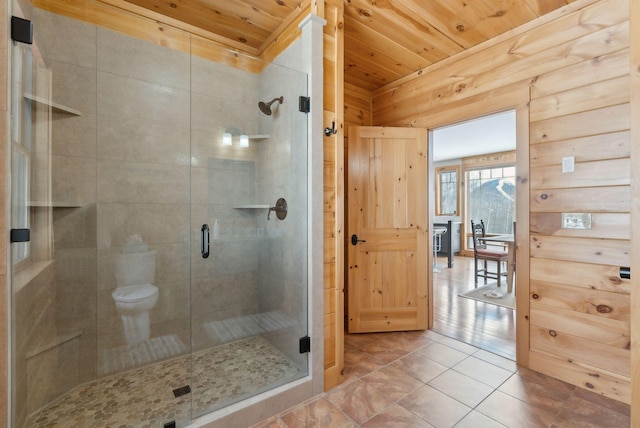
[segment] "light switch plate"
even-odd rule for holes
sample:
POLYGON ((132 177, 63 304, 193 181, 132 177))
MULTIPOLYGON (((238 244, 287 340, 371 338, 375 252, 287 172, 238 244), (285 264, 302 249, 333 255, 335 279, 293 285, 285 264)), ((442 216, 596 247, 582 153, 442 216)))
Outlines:
POLYGON ((575 160, 574 156, 570 156, 566 157, 562 157, 562 171, 563 173, 567 173, 574 172, 575 168, 575 160))
POLYGON ((591 229, 591 213, 562 213, 562 229, 591 229))

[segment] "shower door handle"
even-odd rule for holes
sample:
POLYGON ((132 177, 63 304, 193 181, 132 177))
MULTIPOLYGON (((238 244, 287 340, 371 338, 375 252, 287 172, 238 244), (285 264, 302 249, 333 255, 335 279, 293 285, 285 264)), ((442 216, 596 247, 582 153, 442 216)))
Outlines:
POLYGON ((209 254, 209 228, 207 224, 203 224, 201 228, 201 254, 203 258, 208 258, 209 254))

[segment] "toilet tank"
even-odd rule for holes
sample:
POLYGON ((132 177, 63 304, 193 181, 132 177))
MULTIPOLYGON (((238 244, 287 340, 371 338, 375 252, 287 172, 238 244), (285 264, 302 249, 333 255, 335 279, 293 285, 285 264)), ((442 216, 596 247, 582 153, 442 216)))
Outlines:
POLYGON ((118 287, 141 284, 153 284, 155 279, 156 250, 151 251, 138 252, 122 254, 118 254, 116 258, 116 265, 115 270, 116 282, 118 287))

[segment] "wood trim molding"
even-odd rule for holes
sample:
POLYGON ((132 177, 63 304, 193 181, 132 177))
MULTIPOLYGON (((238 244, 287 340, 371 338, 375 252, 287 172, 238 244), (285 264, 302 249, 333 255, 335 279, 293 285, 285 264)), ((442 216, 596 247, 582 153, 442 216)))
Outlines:
MULTIPOLYGON (((631 407, 631 427, 640 427, 640 375, 640 276, 636 271, 636 275, 631 277, 631 295, 630 299, 631 309, 631 402, 637 405, 631 407)), ((640 1, 630 0, 630 91, 631 97, 630 118, 640 117, 640 1)), ((635 168, 631 168, 631 223, 637 225, 631 228, 631 266, 637 271, 640 266, 640 230, 637 226, 640 216, 640 172, 635 168)), ((631 165, 638 165, 640 161, 640 126, 633 120, 630 127, 631 165)))
POLYGON ((516 256, 517 275, 516 280, 518 293, 516 295, 516 361, 518 365, 529 367, 530 351, 530 273, 529 269, 530 251, 529 243, 530 205, 529 172, 530 159, 529 124, 529 102, 516 105, 516 150, 515 154, 516 170, 516 211, 515 216, 516 220, 514 233, 516 256))
POLYGON ((324 222, 325 247, 324 251, 325 281, 324 287, 331 297, 330 301, 325 301, 325 332, 330 328, 333 341, 324 353, 332 352, 333 362, 329 366, 325 360, 325 391, 342 383, 344 379, 344 291, 345 287, 344 272, 345 255, 344 250, 345 211, 344 196, 344 132, 344 27, 343 23, 344 13, 344 3, 340 0, 325 0, 323 8, 327 25, 324 30, 324 115, 325 125, 334 122, 338 133, 324 138, 324 158, 325 172, 324 197, 325 201, 324 222))
POLYGON ((298 25, 306 16, 311 9, 310 0, 304 0, 298 8, 297 13, 289 16, 265 41, 258 50, 259 56, 263 57, 266 51, 276 45, 287 46, 292 42, 288 40, 292 37, 285 37, 288 35, 290 36, 293 31, 298 35, 292 39, 295 40, 300 34, 300 30, 298 29, 298 25))
POLYGON ((434 182, 435 190, 435 200, 434 204, 436 216, 458 216, 462 213, 461 204, 461 194, 464 188, 462 185, 463 181, 461 174, 461 165, 457 163, 451 164, 434 167, 435 178, 434 182), (442 187, 440 178, 440 174, 444 172, 455 172, 456 176, 456 208, 453 213, 443 213, 441 203, 442 187))
POLYGON ((480 168, 488 166, 495 166, 503 164, 512 164, 517 162, 517 151, 509 151, 507 152, 501 152, 463 158, 462 163, 463 173, 465 169, 476 168, 480 168))
MULTIPOLYGON (((529 225, 529 190, 528 181, 529 149, 529 85, 522 81, 521 86, 509 85, 510 93, 503 97, 488 97, 480 95, 466 100, 465 108, 461 109, 456 108, 459 103, 453 103, 446 106, 439 115, 434 116, 428 115, 424 116, 421 126, 429 129, 433 129, 444 125, 462 121, 500 111, 516 108, 516 130, 517 146, 516 151, 502 152, 496 154, 500 159, 502 163, 516 163, 517 182, 516 201, 516 224, 529 225)), ((529 274, 528 270, 529 252, 529 231, 527 227, 522 227, 517 229, 516 239, 518 275, 517 281, 518 295, 516 315, 520 321, 516 333, 516 362, 520 365, 527 367, 529 362, 529 343, 530 339, 529 318, 529 274)), ((466 158, 472 162, 462 163, 462 175, 466 166, 483 164, 476 162, 486 156, 466 158)), ((463 222, 461 231, 462 237, 466 236, 468 226, 463 222)), ((433 278, 430 277, 428 287, 430 294, 433 289, 433 278)), ((495 160, 491 158, 491 164, 495 164, 495 160)))

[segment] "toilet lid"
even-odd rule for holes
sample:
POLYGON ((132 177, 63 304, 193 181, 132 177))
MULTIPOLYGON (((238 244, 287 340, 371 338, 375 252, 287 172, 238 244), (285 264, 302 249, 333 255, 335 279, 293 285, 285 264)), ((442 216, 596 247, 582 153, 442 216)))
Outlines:
POLYGON ((116 300, 126 302, 134 302, 142 300, 150 297, 157 293, 158 289, 155 285, 149 284, 137 284, 123 287, 119 287, 112 293, 112 297, 116 300))

